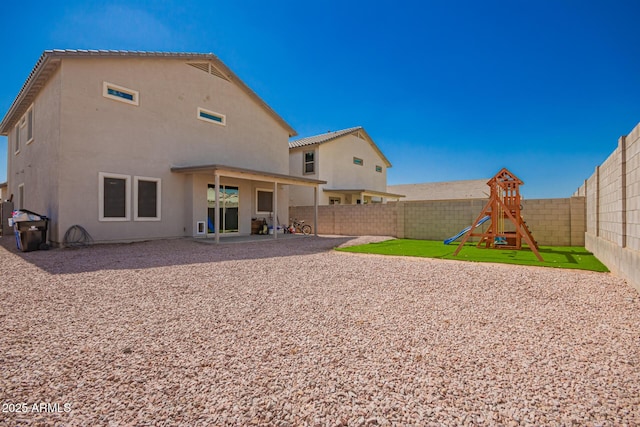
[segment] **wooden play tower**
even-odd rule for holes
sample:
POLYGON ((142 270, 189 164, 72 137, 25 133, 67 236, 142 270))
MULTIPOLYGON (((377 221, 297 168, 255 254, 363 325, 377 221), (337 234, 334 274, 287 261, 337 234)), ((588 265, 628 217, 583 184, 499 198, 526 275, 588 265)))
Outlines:
POLYGON ((519 188, 524 183, 504 167, 500 172, 487 182, 491 190, 489 201, 473 223, 469 232, 465 235, 454 254, 456 256, 470 237, 481 237, 477 247, 482 248, 509 249, 521 249, 523 239, 536 256, 539 261, 544 261, 538 250, 538 246, 521 215, 522 206, 519 188), (486 217, 490 217, 490 224, 484 232, 473 232, 483 221, 486 217))

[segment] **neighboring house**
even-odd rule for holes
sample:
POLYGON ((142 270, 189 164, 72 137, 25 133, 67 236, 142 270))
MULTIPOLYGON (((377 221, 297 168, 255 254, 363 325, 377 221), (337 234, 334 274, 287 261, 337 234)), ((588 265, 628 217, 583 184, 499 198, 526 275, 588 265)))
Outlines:
MULTIPOLYGON (((375 202, 384 202, 388 199, 399 199, 404 195, 387 192, 387 169, 392 165, 362 127, 351 128, 299 139, 289 142, 290 164, 290 173, 293 175, 327 181, 320 188, 318 205, 338 204, 363 204, 375 202)), ((305 206, 314 205, 314 192, 307 188, 291 188, 289 195, 291 206, 305 206)))
POLYGON ((7 192, 7 182, 2 182, 4 183, 0 183, 0 203, 6 199, 7 199, 10 197, 7 192))
POLYGON ((250 234, 252 217, 280 217, 287 221, 289 186, 317 187, 321 182, 310 177, 289 176, 288 139, 297 133, 213 54, 107 51, 51 50, 43 53, 0 124, 0 134, 8 136, 8 194, 14 194, 14 205, 48 216, 51 220, 49 238, 54 243, 61 243, 66 230, 76 224, 84 227, 97 242, 212 235, 217 239, 221 233, 250 234))
POLYGON ((490 190, 487 185, 488 179, 482 179, 478 180, 467 180, 443 182, 426 183, 391 185, 387 186, 389 191, 405 194, 403 201, 428 200, 467 199, 485 199, 489 197, 490 190))

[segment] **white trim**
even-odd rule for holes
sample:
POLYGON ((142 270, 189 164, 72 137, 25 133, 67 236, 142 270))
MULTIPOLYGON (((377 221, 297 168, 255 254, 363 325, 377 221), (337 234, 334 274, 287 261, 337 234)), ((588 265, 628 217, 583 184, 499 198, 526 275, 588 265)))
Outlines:
POLYGON ((133 195, 134 221, 161 221, 161 179, 159 178, 137 176, 133 176, 133 195), (157 194, 156 195, 156 217, 138 217, 138 181, 143 181, 156 182, 157 186, 156 187, 157 194))
POLYGON ((197 109, 197 118, 208 123, 211 123, 223 126, 226 126, 226 116, 222 114, 209 110, 199 107, 197 109), (220 118, 220 121, 215 120, 201 116, 202 113, 212 116, 220 118))
POLYGON ((19 123, 15 125, 14 129, 14 133, 13 137, 14 141, 13 140, 14 148, 14 155, 15 155, 19 154, 21 150, 20 131, 21 127, 19 123))
POLYGON ((315 175, 316 173, 316 153, 315 149, 311 150, 303 151, 303 175, 315 175), (306 159, 306 154, 307 154, 312 152, 313 156, 313 160, 311 162, 307 162, 306 159), (306 169, 307 164, 312 164, 313 166, 313 171, 311 172, 307 172, 306 169))
POLYGON ((99 221, 104 222, 114 222, 129 221, 131 216, 130 214, 131 206, 131 176, 127 175, 111 173, 99 172, 98 174, 99 180, 98 193, 99 221), (125 179, 125 217, 104 217, 104 178, 125 179))
POLYGON ((124 87, 105 81, 103 81, 103 97, 132 105, 139 106, 139 92, 128 88, 124 87), (122 97, 109 94, 109 89, 120 92, 130 95, 134 99, 130 100, 122 97))
MULTIPOLYGON (((277 203, 273 199, 274 188, 269 189, 263 188, 256 188, 255 195, 256 204, 255 205, 256 210, 256 214, 261 215, 272 214, 273 211, 259 211, 258 208, 258 204, 259 200, 258 197, 258 193, 259 191, 263 192, 267 192, 272 194, 272 203, 277 203)), ((275 207, 275 205, 271 207, 275 207)))
POLYGON ((196 234, 199 235, 205 235, 207 231, 206 225, 206 221, 197 221, 196 228, 196 234))
POLYGON ((32 143, 34 139, 34 123, 33 104, 32 104, 27 111, 24 116, 26 121, 27 133, 27 140, 25 145, 28 145, 32 143), (29 127, 31 130, 31 134, 29 138, 29 135, 29 127), (28 120, 29 116, 30 113, 31 115, 31 120, 28 120))

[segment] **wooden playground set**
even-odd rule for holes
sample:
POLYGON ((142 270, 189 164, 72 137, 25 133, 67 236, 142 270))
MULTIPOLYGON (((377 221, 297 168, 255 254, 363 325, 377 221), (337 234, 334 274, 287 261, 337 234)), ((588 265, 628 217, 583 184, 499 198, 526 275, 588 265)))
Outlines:
POLYGON ((489 200, 472 225, 466 228, 462 232, 450 239, 445 240, 445 245, 465 234, 453 255, 456 257, 470 237, 480 237, 477 247, 482 248, 505 249, 522 249, 523 240, 540 262, 544 261, 539 252, 538 245, 521 214, 522 210, 521 197, 519 189, 523 182, 507 169, 503 169, 487 182, 491 190, 489 200), (486 222, 490 223, 484 232, 474 232, 474 230, 486 222))

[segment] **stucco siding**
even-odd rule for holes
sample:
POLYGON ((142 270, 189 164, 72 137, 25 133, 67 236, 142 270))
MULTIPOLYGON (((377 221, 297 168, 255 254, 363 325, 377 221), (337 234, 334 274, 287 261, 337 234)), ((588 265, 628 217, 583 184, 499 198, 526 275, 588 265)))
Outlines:
MULTIPOLYGON (((52 217, 51 241, 60 243, 65 231, 74 223, 85 227, 96 241, 115 241, 195 235, 196 220, 206 217, 206 185, 198 187, 200 178, 170 172, 170 166, 219 164, 280 174, 289 174, 288 143, 289 132, 241 89, 233 83, 189 66, 182 59, 144 58, 64 58, 57 72, 37 97, 35 105, 36 140, 10 162, 12 191, 17 194, 17 186, 24 182, 26 208, 52 217), (161 212, 159 221, 133 221, 133 196, 129 197, 131 215, 129 221, 99 221, 99 172, 126 175, 133 187, 135 176, 161 179, 161 212), (139 92, 139 106, 103 97, 103 81, 139 92), (226 126, 198 120, 198 107, 226 115, 226 126)), ((250 232, 253 187, 249 180, 241 184, 246 212, 242 212, 241 232, 250 232)), ((279 195, 282 213, 288 210, 288 193, 282 190, 279 195)))
POLYGON ((319 146, 319 156, 320 161, 319 168, 321 179, 328 181, 324 188, 353 189, 365 189, 386 192, 386 168, 384 162, 373 148, 370 143, 354 135, 347 135, 319 146), (354 164, 353 160, 354 156, 363 160, 363 166, 354 164), (375 172, 375 165, 382 166, 382 172, 375 172))
POLYGON ((16 209, 18 206, 19 186, 24 185, 22 207, 51 218, 49 237, 54 240, 58 238, 60 232, 56 224, 59 214, 57 183, 60 169, 59 154, 60 134, 59 130, 60 114, 61 75, 58 70, 47 82, 33 102, 33 141, 27 145, 26 127, 20 128, 21 140, 19 153, 15 154, 14 142, 15 130, 9 134, 8 143, 8 168, 7 172, 8 186, 8 198, 13 193, 16 209))

